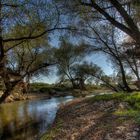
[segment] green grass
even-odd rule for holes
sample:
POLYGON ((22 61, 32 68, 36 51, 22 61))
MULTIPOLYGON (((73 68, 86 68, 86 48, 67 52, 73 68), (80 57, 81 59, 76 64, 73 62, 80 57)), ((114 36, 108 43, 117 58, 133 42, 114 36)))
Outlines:
POLYGON ((53 127, 49 130, 42 136, 40 140, 53 140, 54 138, 59 132, 62 126, 63 122, 62 120, 58 120, 57 123, 56 122, 54 129, 53 127))
POLYGON ((137 123, 140 124, 140 110, 138 110, 131 108, 133 109, 129 109, 119 110, 115 111, 114 114, 121 117, 129 118, 133 120, 137 123))
POLYGON ((123 109, 119 110, 121 109, 116 110, 113 114, 117 115, 118 116, 123 117, 130 118, 134 120, 138 123, 140 124, 140 92, 137 92, 133 93, 117 93, 106 95, 108 94, 104 95, 98 95, 87 100, 91 103, 102 101, 108 101, 113 100, 119 102, 126 102, 129 106, 129 108, 123 109))
POLYGON ((107 94, 101 95, 97 95, 89 99, 88 98, 89 102, 95 103, 93 102, 104 101, 116 100, 120 101, 124 100, 124 97, 125 99, 128 95, 125 93, 116 93, 112 94, 107 94))
POLYGON ((124 101, 128 102, 130 104, 130 106, 132 106, 137 108, 139 103, 140 103, 140 93, 134 93, 130 95, 125 97, 124 101), (136 105, 137 104, 137 105, 136 105), (137 106, 137 107, 136 107, 137 106))

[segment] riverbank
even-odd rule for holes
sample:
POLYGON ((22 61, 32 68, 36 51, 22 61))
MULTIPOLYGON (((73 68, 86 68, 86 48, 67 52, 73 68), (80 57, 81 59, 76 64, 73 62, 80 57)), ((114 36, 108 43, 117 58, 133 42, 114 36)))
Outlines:
POLYGON ((117 94, 109 95, 101 95, 93 97, 77 99, 65 105, 60 108, 57 114, 56 120, 53 125, 47 133, 42 136, 41 140, 139 140, 140 136, 140 110, 139 112, 140 106, 140 93, 134 93, 130 95, 126 94, 121 94, 115 93, 117 94))
MULTIPOLYGON (((16 101, 29 100, 44 99, 49 99, 53 97, 62 97, 69 96, 78 97, 82 97, 89 96, 95 94, 93 95, 97 95, 101 93, 109 93, 110 91, 110 93, 113 91, 109 90, 93 90, 95 91, 84 90, 82 91, 78 89, 72 89, 68 91, 64 91, 50 90, 49 92, 47 91, 42 93, 40 92, 35 92, 23 94, 18 93, 18 91, 16 94, 16 92, 7 97, 4 103, 7 103, 16 101)), ((0 97, 3 94, 1 90, 0 92, 0 97)))
MULTIPOLYGON (((48 92, 47 91, 42 93, 40 92, 35 92, 23 94, 16 92, 15 92, 6 98, 5 102, 3 103, 7 103, 16 101, 29 100, 44 99, 49 99, 53 97, 59 97, 72 96, 76 97, 85 96, 88 94, 90 94, 90 92, 86 91, 75 90, 67 91, 58 91, 52 90, 48 92)), ((0 96, 2 96, 3 92, 1 90, 0 92, 0 96)))
MULTIPOLYGON (((39 93, 27 93, 25 94, 17 93, 16 92, 7 97, 4 103, 8 103, 17 101, 30 100, 45 99, 49 99, 53 97, 62 97, 72 95, 72 93, 66 92, 56 92, 51 94, 47 92, 43 93, 37 92, 39 93)), ((1 92, 3 91, 0 91, 0 95, 1 97, 3 93, 1 92)))

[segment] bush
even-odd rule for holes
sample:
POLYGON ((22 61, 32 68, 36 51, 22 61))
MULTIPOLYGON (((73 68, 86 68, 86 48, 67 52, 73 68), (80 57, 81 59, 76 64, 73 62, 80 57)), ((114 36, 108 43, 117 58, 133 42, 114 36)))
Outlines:
POLYGON ((127 95, 124 93, 115 93, 113 94, 107 94, 101 95, 97 95, 92 98, 88 99, 92 102, 101 101, 105 101, 116 100, 120 101, 124 100, 124 99, 127 95))
POLYGON ((46 83, 31 83, 30 86, 30 92, 48 92, 52 87, 53 86, 46 83))
POLYGON ((60 91, 64 92, 62 91, 67 91, 71 90, 71 87, 70 87, 63 85, 57 86, 53 84, 52 85, 45 83, 32 83, 30 86, 30 92, 42 92, 40 93, 49 92, 52 90, 58 91, 62 92, 60 91))

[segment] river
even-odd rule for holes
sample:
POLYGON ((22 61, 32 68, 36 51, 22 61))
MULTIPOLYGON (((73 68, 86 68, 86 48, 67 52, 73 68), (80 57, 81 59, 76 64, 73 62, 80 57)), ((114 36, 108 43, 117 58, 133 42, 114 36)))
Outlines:
POLYGON ((0 107, 0 140, 38 140, 41 135, 45 132, 46 132, 47 128, 52 124, 56 116, 57 111, 60 105, 60 104, 65 103, 73 99, 73 97, 71 96, 68 96, 64 97, 55 98, 39 100, 29 101, 20 101, 11 103, 1 104, 0 107))

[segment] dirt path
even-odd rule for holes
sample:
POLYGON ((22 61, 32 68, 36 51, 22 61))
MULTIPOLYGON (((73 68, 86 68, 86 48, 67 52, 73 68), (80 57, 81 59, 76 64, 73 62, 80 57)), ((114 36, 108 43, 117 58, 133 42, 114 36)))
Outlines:
POLYGON ((140 139, 139 134, 139 126, 131 118, 127 117, 122 117, 114 115, 114 111, 119 107, 120 107, 120 103, 119 102, 111 101, 102 101, 91 103, 87 100, 86 100, 81 99, 73 101, 72 102, 66 105, 61 107, 60 111, 59 111, 55 122, 52 129, 50 130, 49 134, 44 137, 43 140, 138 140, 140 139), (53 132, 55 129, 55 133, 53 132))

